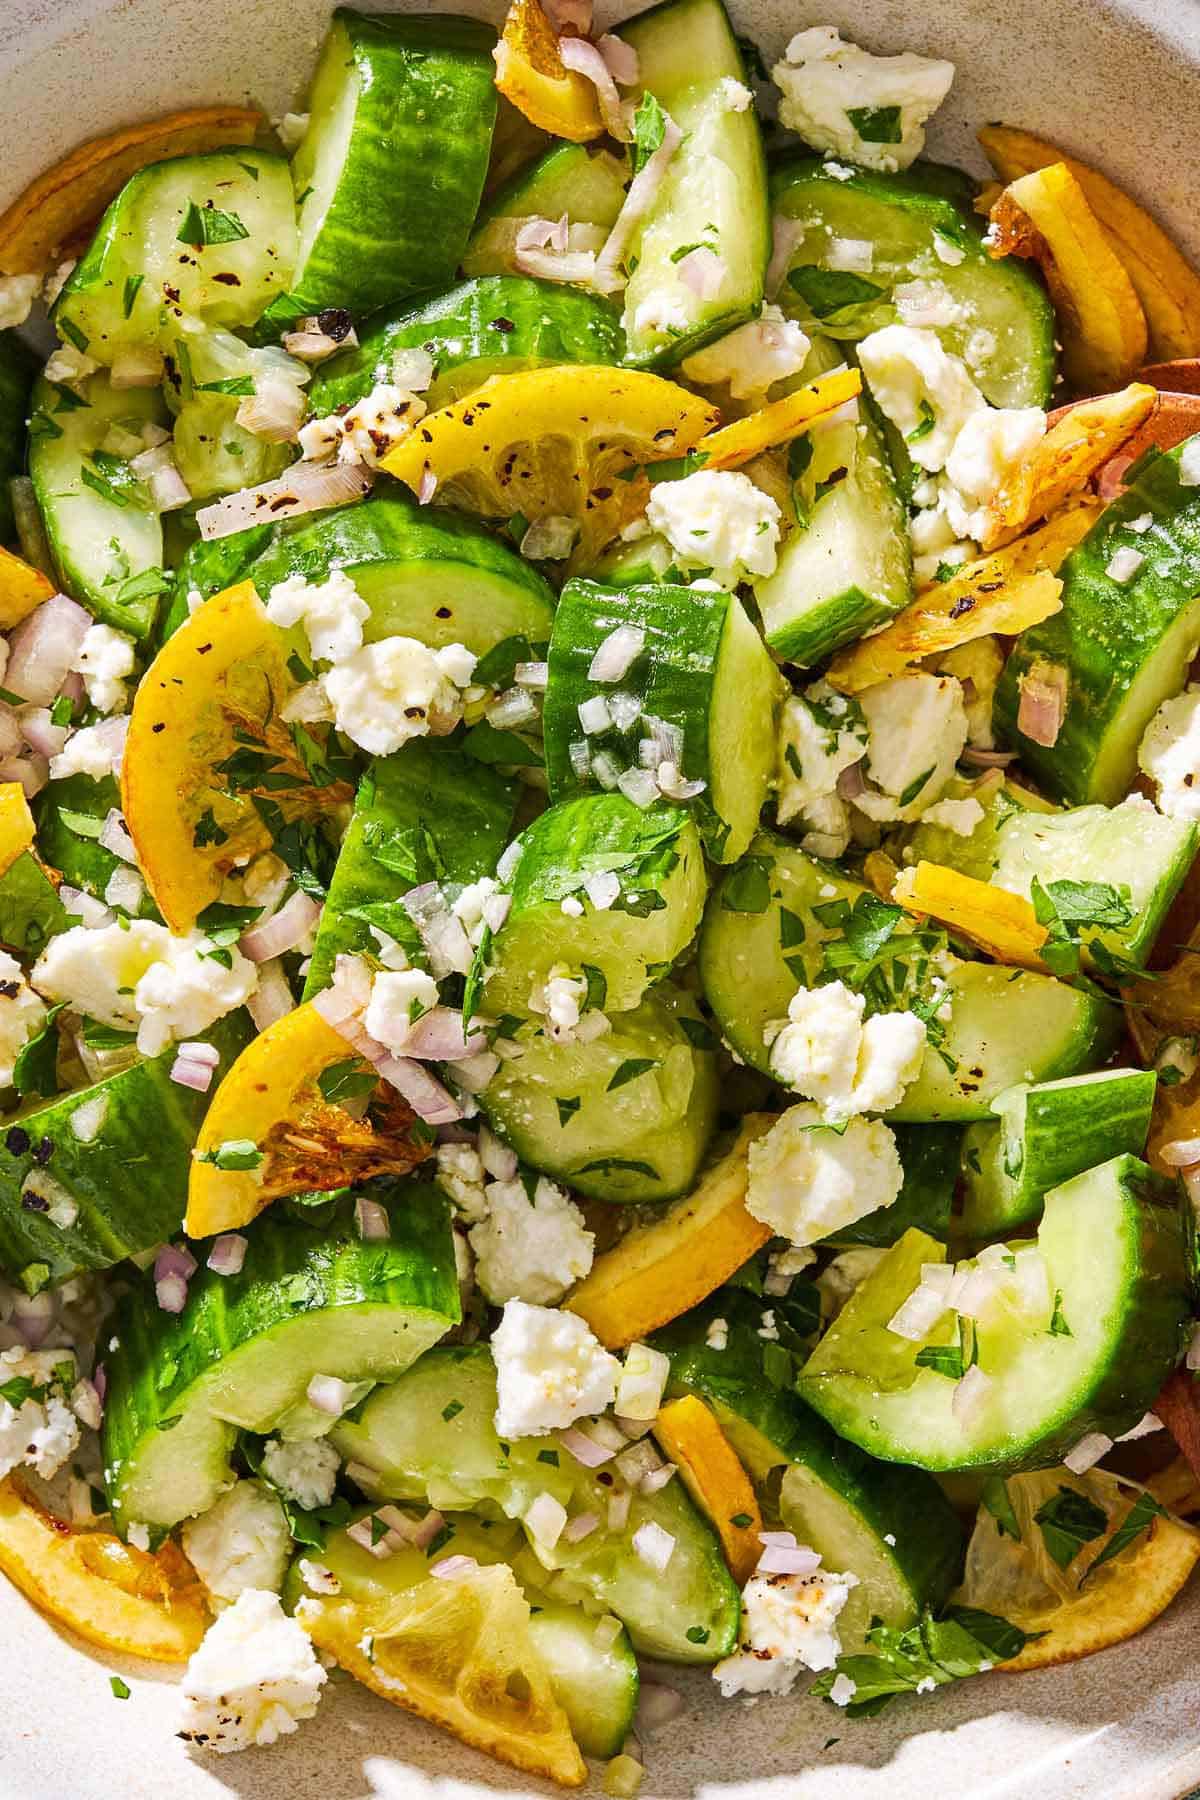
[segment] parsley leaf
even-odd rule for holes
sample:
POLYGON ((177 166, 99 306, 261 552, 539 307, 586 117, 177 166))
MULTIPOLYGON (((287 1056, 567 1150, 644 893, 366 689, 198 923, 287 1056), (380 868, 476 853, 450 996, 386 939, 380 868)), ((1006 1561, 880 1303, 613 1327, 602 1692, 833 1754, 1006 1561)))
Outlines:
POLYGON ((657 1066, 657 1058, 626 1058, 614 1072, 607 1085, 606 1091, 612 1092, 657 1066))
POLYGON ((1047 1552, 1060 1568, 1066 1568, 1085 1545, 1103 1534, 1107 1524, 1107 1513, 1090 1498, 1076 1489, 1062 1484, 1056 1494, 1043 1503, 1033 1517, 1039 1526, 1047 1552))
POLYGON ((1120 1554, 1159 1517, 1169 1517, 1168 1511, 1149 1492, 1143 1491, 1138 1495, 1122 1523, 1113 1533, 1104 1547, 1093 1560, 1080 1580, 1080 1587, 1098 1567, 1120 1554))
POLYGON ((916 443, 928 436, 934 430, 936 422, 936 414, 928 400, 922 398, 919 409, 919 423, 905 435, 905 442, 910 443, 916 443))
POLYGON ((1016 1542, 1022 1541, 1021 1533, 1005 1479, 999 1476, 991 1476, 985 1480, 981 1493, 981 1503, 995 1520, 998 1534, 1010 1536, 1016 1542))
POLYGON ((177 241, 196 247, 218 245, 248 238, 250 234, 237 213, 216 208, 210 203, 200 207, 193 201, 188 204, 177 233, 177 241))
POLYGON ((899 797, 899 806, 904 807, 912 803, 918 796, 934 773, 934 766, 931 765, 906 786, 899 797))
POLYGON ((809 1691, 813 1696, 828 1697, 837 1675, 844 1675, 855 1682, 855 1696, 845 1710, 849 1717, 871 1717, 897 1695, 914 1693, 921 1684, 940 1686, 977 1673, 1018 1655, 1031 1638, 1001 1617, 973 1608, 955 1605, 938 1621, 927 1612, 916 1624, 902 1631, 876 1622, 866 1636, 872 1651, 840 1657, 835 1668, 822 1674, 809 1691))
POLYGON ((373 1070, 364 1066, 360 1057, 352 1057, 329 1065, 317 1075, 317 1085, 324 1099, 331 1104, 336 1104, 370 1094, 378 1083, 378 1076, 373 1070))
POLYGON ((581 1100, 579 1096, 566 1098, 558 1097, 556 1103, 560 1128, 564 1128, 580 1109, 581 1100))
POLYGON ((24 1043, 14 1062, 12 1082, 18 1094, 23 1097, 37 1095, 48 1098, 58 1093, 57 1064, 59 1035, 55 1022, 66 1003, 62 1002, 48 1009, 42 1029, 24 1043))
POLYGON ((739 913, 760 914, 767 910, 771 899, 770 862, 764 857, 745 857, 726 876, 721 889, 721 902, 723 909, 739 913))
POLYGON ((853 107, 846 109, 846 116, 863 143, 900 144, 903 135, 900 105, 894 105, 853 107))
POLYGON ((1056 1290, 1054 1296, 1051 1320, 1048 1330, 1051 1335, 1071 1337, 1073 1334, 1063 1312, 1063 1296, 1061 1290, 1056 1290))
POLYGON ((878 299, 883 290, 879 285, 852 273, 822 269, 816 266, 802 265, 789 271, 787 279, 789 285, 804 301, 816 318, 824 319, 849 307, 868 303, 878 299))
POLYGON ((638 105, 633 118, 633 169, 635 176, 662 144, 665 133, 667 115, 654 95, 647 90, 638 105))
POLYGON ((126 277, 123 290, 123 315, 126 320, 130 318, 138 293, 144 281, 144 275, 138 274, 126 277))

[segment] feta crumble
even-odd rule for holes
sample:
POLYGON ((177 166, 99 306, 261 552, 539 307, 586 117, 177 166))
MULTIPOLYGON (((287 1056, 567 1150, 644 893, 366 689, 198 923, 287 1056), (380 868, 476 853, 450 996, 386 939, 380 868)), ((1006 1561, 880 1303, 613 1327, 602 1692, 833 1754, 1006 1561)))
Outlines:
POLYGON ((402 1055, 414 1025, 420 1017, 438 1004, 439 992, 437 982, 423 970, 409 969, 398 971, 382 971, 375 974, 363 1020, 366 1032, 395 1055, 402 1055))
POLYGON ((961 684, 954 678, 919 671, 866 689, 857 697, 869 727, 867 770, 874 787, 853 798, 853 805, 878 822, 916 819, 939 798, 952 776, 967 739, 967 721, 961 684))
POLYGON ((7 952, 0 950, 0 1091, 12 1086, 15 1062, 28 1040, 42 1030, 46 1021, 46 1008, 39 997, 26 982, 21 965, 7 952))
POLYGON ((312 584, 302 575, 294 575, 271 587, 265 609, 270 621, 285 630, 303 624, 313 658, 333 663, 343 662, 362 646, 362 625, 370 616, 370 609, 359 595, 352 580, 341 569, 335 569, 323 583, 312 584))
POLYGON ((309 1510, 328 1505, 332 1501, 341 1460, 332 1443, 325 1436, 288 1442, 272 1438, 263 1445, 262 1470, 274 1486, 301 1508, 309 1510))
POLYGON ((865 999, 837 980, 813 989, 799 988, 789 1004, 788 1020, 771 1041, 771 1068, 777 1079, 818 1104, 825 1119, 834 1123, 865 1112, 886 1112, 898 1103, 907 1085, 919 1075, 926 1041, 926 1023, 908 1011, 875 1014, 864 1020, 865 999))
POLYGON ((122 713, 126 710, 128 696, 125 681, 134 671, 135 653, 133 638, 104 624, 92 624, 84 635, 71 669, 82 676, 88 700, 102 714, 122 713))
POLYGON ((886 171, 906 170, 920 154, 925 142, 924 125, 946 97, 955 76, 954 64, 909 53, 880 57, 842 39, 836 26, 817 26, 800 32, 789 41, 784 58, 771 72, 782 94, 779 115, 781 122, 815 148, 865 167, 886 171))
POLYGON ((325 691, 333 707, 336 727, 371 755, 390 755, 414 738, 429 734, 446 735, 461 719, 464 699, 457 678, 464 667, 461 644, 434 651, 418 640, 397 634, 363 646, 335 665, 322 679, 325 691))
POLYGON ((962 361, 945 350, 934 330, 896 323, 864 337, 858 347, 858 358, 866 381, 877 404, 905 438, 912 461, 928 471, 942 470, 963 428, 972 415, 983 410, 987 404, 962 361))
POLYGON ((391 383, 378 385, 343 414, 333 414, 310 421, 299 429, 298 437, 303 460, 326 461, 336 458, 339 463, 377 468, 385 456, 408 435, 427 410, 424 400, 409 390, 391 383))
POLYGON ((798 1248, 813 1243, 895 1201, 903 1181, 903 1171, 893 1132, 881 1120, 852 1117, 841 1134, 826 1124, 817 1105, 803 1102, 782 1114, 768 1132, 749 1146, 746 1210, 798 1248))
POLYGON ((49 760, 49 776, 51 780, 62 780, 74 775, 84 775, 98 781, 114 776, 119 772, 123 747, 121 739, 114 740, 114 728, 109 726, 89 726, 73 731, 60 752, 49 760))
POLYGON ((836 794, 839 774, 864 758, 867 741, 866 721, 856 704, 819 681, 802 694, 787 698, 780 717, 776 779, 776 814, 781 826, 796 821, 809 829, 801 844, 815 854, 836 857, 844 853, 850 838, 849 812, 845 802, 836 794))
POLYGON ((836 1622, 859 1578, 850 1572, 839 1573, 818 1568, 809 1574, 754 1574, 743 1589, 740 1649, 714 1666, 713 1674, 726 1698, 739 1694, 788 1694, 802 1670, 817 1672, 834 1667, 842 1650, 836 1622))
POLYGON ((275 1593, 248 1588, 213 1623, 185 1669, 181 1686, 183 1709, 180 1736, 195 1746, 223 1753, 274 1743, 280 1736, 295 1731, 300 1722, 314 1715, 327 1676, 302 1625, 285 1615, 275 1593))
POLYGON ((279 1501, 261 1482, 240 1479, 204 1513, 183 1523, 182 1547, 213 1600, 228 1605, 247 1589, 279 1592, 292 1552, 292 1539, 279 1501))
POLYGON ((550 1306, 591 1270, 595 1237, 586 1229, 583 1215, 563 1189, 545 1177, 538 1178, 531 1200, 521 1179, 491 1182, 486 1191, 487 1217, 470 1231, 469 1240, 476 1259, 477 1285, 494 1305, 517 1299, 538 1306, 550 1306))
POLYGON ((729 589, 744 579, 769 575, 775 571, 780 517, 780 507, 743 473, 702 470, 678 480, 659 482, 652 490, 646 513, 650 526, 668 539, 683 570, 710 568, 716 580, 729 589))
POLYGON ((774 383, 800 373, 810 352, 810 340, 798 324, 786 317, 779 306, 766 302, 758 318, 744 324, 688 357, 682 367, 687 379, 702 386, 728 385, 732 397, 761 400, 774 383))
POLYGON ((38 273, 0 276, 0 331, 21 326, 28 319, 42 279, 38 273))
POLYGON ((1158 808, 1166 817, 1189 820, 1200 819, 1200 685, 1194 685, 1161 703, 1147 727, 1138 750, 1138 767, 1156 784, 1158 808))
POLYGON ((620 1362, 603 1348, 583 1320, 576 1315, 515 1300, 508 1301, 490 1343, 497 1374, 498 1395, 495 1428, 503 1440, 564 1429, 580 1418, 600 1414, 612 1404, 621 1370, 620 1362))

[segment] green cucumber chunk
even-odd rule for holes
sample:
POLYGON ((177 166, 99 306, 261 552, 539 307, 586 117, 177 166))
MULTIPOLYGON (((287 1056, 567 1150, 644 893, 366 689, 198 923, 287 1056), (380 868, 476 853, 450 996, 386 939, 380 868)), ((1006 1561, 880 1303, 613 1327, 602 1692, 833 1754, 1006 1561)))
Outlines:
POLYGON ((165 1527, 206 1510, 232 1478, 230 1459, 238 1429, 266 1435, 305 1407, 308 1384, 319 1373, 354 1383, 393 1380, 461 1318, 449 1208, 437 1190, 420 1183, 385 1183, 374 1186, 372 1196, 388 1205, 392 1235, 386 1240, 362 1241, 345 1215, 332 1228, 261 1218, 251 1231, 242 1273, 224 1277, 202 1269, 193 1277, 184 1311, 174 1316, 159 1309, 152 1284, 143 1284, 123 1303, 115 1322, 116 1349, 107 1357, 108 1381, 103 1440, 106 1484, 114 1516, 123 1530, 133 1521, 165 1527))
POLYGON ((50 938, 78 921, 68 914, 55 885, 32 852, 26 851, 17 857, 0 878, 0 945, 20 957, 35 958, 50 938))
MULTIPOLYGON (((1140 965, 1145 962, 1162 923, 1195 858, 1200 831, 1193 822, 1165 818, 1137 795, 1112 808, 1092 804, 1061 812, 1022 804, 1021 789, 1014 784, 982 796, 985 815, 967 838, 939 826, 918 825, 910 841, 914 860, 929 858, 1030 899, 1035 878, 1053 899, 1055 882, 1086 883, 1116 891, 1130 915, 1126 923, 1108 927, 1080 925, 1080 939, 1085 945, 1097 937, 1107 949, 1140 965)), ((1102 908, 1106 896, 1098 894, 1096 904, 1102 908)))
POLYGON ((772 234, 760 127, 753 105, 735 111, 729 84, 746 85, 746 73, 740 49, 721 0, 664 0, 622 26, 619 33, 638 53, 640 82, 684 134, 645 220, 631 242, 625 308, 629 362, 638 367, 669 366, 759 313, 772 234), (694 292, 679 269, 682 257, 701 244, 713 249, 723 266, 716 292, 706 299, 694 292))
POLYGON ((589 1043, 555 1043, 536 1025, 525 1026, 515 1037, 521 1054, 505 1059, 480 1099, 491 1125, 528 1166, 568 1184, 574 1191, 603 1201, 633 1203, 666 1200, 692 1188, 715 1128, 718 1103, 717 1041, 690 997, 667 981, 649 989, 636 1009, 612 1015, 611 1030, 589 1043))
POLYGON ((828 1569, 853 1572, 860 1579, 838 1620, 843 1649, 863 1643, 873 1616, 900 1628, 943 1600, 958 1574, 963 1545, 958 1518, 934 1480, 919 1470, 886 1466, 835 1436, 822 1419, 792 1393, 771 1384, 763 1368, 763 1344, 747 1319, 737 1317, 725 1292, 655 1335, 652 1342, 671 1357, 670 1394, 694 1393, 712 1408, 729 1442, 752 1479, 767 1517, 794 1532, 798 1542, 817 1551, 828 1569), (706 1344, 706 1328, 718 1315, 727 1318, 726 1348, 717 1352, 706 1344))
POLYGON ((787 689, 736 595, 659 584, 611 589, 575 579, 563 588, 550 641, 548 682, 543 712, 547 775, 552 801, 604 786, 582 755, 602 752, 605 767, 637 767, 640 741, 653 729, 646 720, 663 721, 679 738, 674 763, 685 779, 703 781, 705 790, 690 802, 709 855, 719 862, 737 861, 753 836, 774 773, 778 712, 787 689), (595 679, 590 672, 593 660, 613 633, 622 628, 642 634, 642 648, 617 681, 595 679), (621 704, 633 695, 641 709, 625 731, 618 713, 609 729, 587 736, 580 722, 580 709, 596 697, 621 704))
POLYGON ((803 227, 778 298, 783 306, 808 327, 850 343, 904 317, 895 290, 917 281, 939 301, 944 296, 949 323, 934 328, 947 351, 962 358, 990 404, 1002 407, 1045 406, 1051 397, 1056 372, 1054 311, 1037 275, 1018 258, 990 259, 984 243, 982 224, 940 180, 930 181, 919 166, 896 175, 858 169, 844 179, 818 157, 803 153, 785 156, 772 170, 771 192, 773 211, 803 227), (869 256, 858 250, 863 267, 847 271, 846 243, 869 246, 869 256))
MULTIPOLYGON (((825 946, 844 934, 835 916, 840 903, 850 907, 864 891, 857 882, 772 833, 759 833, 746 858, 726 873, 709 898, 699 938, 699 963, 703 987, 725 1041, 747 1064, 771 1074, 767 1031, 784 1018, 797 987, 815 985, 823 973, 825 946)), ((950 958, 946 975, 950 1013, 940 1046, 929 1045, 921 1070, 890 1117, 912 1123, 985 1119, 994 1094, 1019 1081, 1048 1079, 1099 1066, 1116 1040, 1120 1026, 1120 1009, 1098 995, 1084 992, 1042 974, 950 958)))
POLYGON ((24 342, 11 331, 0 332, 0 546, 6 546, 15 541, 15 526, 9 482, 23 473, 25 465, 26 426, 30 413, 30 395, 36 367, 35 360, 24 342))
MULTIPOLYGON (((183 1213, 192 1148, 211 1097, 170 1081, 175 1049, 155 1058, 138 1061, 90 1086, 49 1099, 32 1099, 0 1125, 0 1266, 12 1277, 30 1263, 46 1263, 55 1282, 81 1270, 106 1268, 157 1245, 178 1230, 183 1213)), ((205 1037, 220 1053, 213 1089, 253 1034, 246 1013, 238 1011, 210 1028, 205 1037)))
POLYGON ((907 507, 895 475, 877 415, 866 401, 848 403, 848 415, 814 427, 806 439, 796 439, 791 450, 807 443, 812 458, 794 485, 799 522, 782 546, 774 573, 754 585, 767 643, 783 659, 807 668, 897 613, 912 597, 912 559, 907 507))
POLYGON ((254 561, 272 541, 276 528, 269 525, 256 525, 224 538, 209 540, 198 539, 188 547, 175 572, 171 596, 159 622, 158 637, 160 643, 164 642, 190 617, 190 596, 198 595, 197 604, 243 579, 254 561))
POLYGON ((599 249, 616 219, 625 197, 628 171, 624 163, 607 151, 573 143, 560 143, 519 171, 492 196, 482 209, 461 263, 469 277, 516 273, 515 240, 520 227, 532 218, 557 221, 566 214, 571 225, 589 225, 595 228, 593 248, 599 249))
POLYGON ((330 983, 337 954, 377 955, 378 942, 371 925, 400 942, 411 961, 424 967, 425 955, 414 925, 400 903, 403 894, 432 880, 442 881, 453 898, 456 891, 494 870, 508 837, 516 801, 515 784, 454 749, 415 739, 396 755, 374 762, 359 784, 351 820, 341 844, 315 941, 303 992, 306 1000, 330 983))
POLYGON ((850 1298, 798 1375, 799 1392, 839 1434, 879 1458, 939 1470, 982 1468, 1010 1470, 1051 1466, 1091 1431, 1118 1438, 1150 1407, 1178 1357, 1189 1327, 1187 1228, 1180 1188, 1131 1156, 1120 1156, 1069 1181, 1048 1193, 1036 1243, 1044 1267, 1045 1291, 1034 1304, 1003 1280, 991 1299, 979 1303, 970 1333, 948 1311, 923 1344, 890 1331, 887 1324, 919 1283, 921 1265, 945 1260, 945 1247, 916 1230, 906 1234, 850 1298), (969 1338, 986 1382, 971 1405, 955 1404, 959 1369, 970 1361, 969 1338), (958 1358, 948 1373, 943 1360, 958 1358))
POLYGON ((108 367, 123 351, 153 343, 168 347, 182 318, 232 330, 251 325, 291 280, 296 252, 296 221, 288 167, 281 155, 250 147, 172 159, 147 166, 134 174, 109 206, 88 249, 65 284, 53 314, 60 335, 108 367))
POLYGON ((114 426, 136 437, 146 423, 166 427, 170 421, 158 389, 113 390, 102 371, 74 388, 58 387, 40 377, 33 387, 28 468, 61 586, 90 610, 99 621, 142 640, 152 632, 160 597, 135 585, 137 578, 162 565, 163 528, 145 487, 132 473, 126 460, 103 449, 114 426))
POLYGON ((362 631, 368 644, 393 635, 412 636, 437 649, 459 641, 480 656, 506 638, 524 636, 537 643, 549 639, 554 597, 545 580, 511 548, 470 521, 452 513, 419 506, 393 485, 390 491, 277 532, 269 544, 242 573, 252 579, 265 601, 274 585, 298 574, 313 582, 325 581, 334 569, 344 570, 372 612, 362 631))
POLYGON ((636 1006, 650 983, 670 968, 692 939, 700 920, 707 883, 700 840, 692 817, 682 808, 662 803, 641 810, 617 792, 568 799, 540 815, 519 837, 515 866, 507 882, 512 904, 502 928, 491 937, 484 997, 488 1012, 529 1017, 536 1011, 530 998, 560 966, 589 979, 588 1004, 597 1011, 619 1012, 636 1006), (603 873, 616 874, 621 888, 612 904, 602 908, 586 895, 584 881, 603 873))
POLYGON ((1158 1081, 1154 1071, 1125 1068, 1103 1071, 1035 1085, 1021 1084, 996 1096, 991 1107, 999 1122, 971 1125, 962 1138, 962 1166, 965 1188, 961 1225, 966 1236, 981 1238, 1003 1235, 1041 1217, 1043 1198, 1050 1190, 1074 1176, 1122 1154, 1143 1155, 1158 1081))
MULTIPOLYGON (((35 804, 39 852, 66 883, 103 901, 109 881, 117 871, 130 866, 99 841, 99 835, 111 810, 120 808, 119 788, 114 777, 95 780, 83 773, 49 783, 35 804)), ((133 916, 158 920, 160 916, 145 887, 133 916)))
POLYGON ((651 1496, 634 1491, 627 1525, 615 1532, 606 1524, 612 1474, 584 1469, 553 1437, 527 1437, 502 1445, 492 1421, 497 1402, 494 1364, 487 1346, 443 1346, 425 1356, 397 1382, 367 1399, 356 1421, 344 1420, 334 1428, 333 1442, 366 1485, 370 1480, 380 1497, 426 1500, 441 1510, 469 1510, 522 1519, 537 1496, 548 1492, 573 1513, 596 1512, 602 1524, 580 1543, 530 1547, 538 1580, 555 1599, 608 1609, 622 1621, 637 1652, 683 1663, 710 1664, 734 1647, 740 1603, 714 1534, 693 1506, 677 1479, 651 1496), (675 1546, 665 1571, 655 1572, 632 1549, 632 1533, 652 1522, 675 1537, 675 1546))
POLYGON ((491 27, 450 13, 424 17, 366 14, 339 7, 334 13, 308 96, 309 127, 293 158, 292 171, 298 207, 299 243, 287 306, 295 318, 338 305, 366 313, 405 294, 449 283, 465 247, 486 175, 496 108, 491 27))
POLYGON ((359 345, 337 353, 315 371, 309 394, 312 415, 321 417, 358 401, 380 383, 391 382, 395 353, 410 349, 426 349, 435 362, 434 380, 424 396, 430 409, 452 403, 494 376, 548 365, 620 363, 625 350, 618 309, 608 300, 571 287, 518 275, 498 274, 471 280, 419 302, 407 301, 376 313, 359 328, 359 345))
POLYGON ((1079 805, 1096 801, 1112 807, 1125 797, 1137 774, 1137 751, 1144 730, 1163 700, 1181 691, 1200 638, 1200 489, 1180 480, 1181 445, 1168 453, 1147 456, 1124 493, 1109 505, 1059 570, 1063 583, 1061 611, 1020 635, 995 691, 994 718, 1003 740, 1018 749, 1024 766, 1048 795, 1079 805), (1053 746, 1038 745, 1019 728, 1021 686, 1030 677, 1060 678, 1066 672, 1066 713, 1053 746), (1129 552, 1143 559, 1130 579, 1120 583, 1107 572, 1118 552, 1129 552), (1148 513, 1153 522, 1146 531, 1130 529, 1148 513))
POLYGON ((290 464, 296 451, 294 444, 274 443, 239 424, 236 416, 243 399, 259 391, 260 383, 305 373, 302 366, 288 359, 280 349, 254 349, 227 331, 212 329, 198 334, 192 327, 173 338, 167 351, 165 393, 168 404, 176 414, 172 446, 176 464, 195 502, 261 484, 281 474, 290 464))
POLYGON ((674 582, 684 586, 685 578, 675 565, 675 554, 667 539, 658 533, 648 533, 627 544, 618 541, 608 549, 587 569, 587 578, 609 588, 674 582))
POLYGON ((822 1240, 831 1247, 865 1246, 882 1248, 891 1246, 912 1226, 944 1242, 950 1236, 951 1214, 963 1151, 964 1138, 970 1131, 987 1127, 969 1127, 966 1134, 958 1125, 896 1125, 896 1143, 903 1169, 903 1182, 896 1200, 822 1240))

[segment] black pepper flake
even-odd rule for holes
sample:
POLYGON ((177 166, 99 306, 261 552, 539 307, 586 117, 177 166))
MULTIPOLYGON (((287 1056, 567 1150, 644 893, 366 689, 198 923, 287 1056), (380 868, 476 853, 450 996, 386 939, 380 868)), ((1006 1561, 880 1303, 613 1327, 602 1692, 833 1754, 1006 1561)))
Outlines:
POLYGON ((154 734, 162 732, 165 728, 165 722, 158 722, 153 725, 151 729, 154 734))
POLYGON ((196 654, 201 656, 210 653, 214 645, 211 642, 197 647, 196 654))
POLYGON ((349 312, 342 308, 328 308, 321 311, 316 315, 318 325, 322 333, 337 343, 341 343, 351 330, 352 320, 349 312))
POLYGON ((491 321, 491 328, 506 334, 515 330, 515 322, 506 317, 497 317, 491 321))
POLYGON ((178 303, 180 299, 180 290, 164 283, 163 291, 167 300, 172 303, 178 303))
POLYGON ((972 596, 963 596, 950 608, 948 616, 952 619, 957 619, 975 608, 976 602, 972 596))
POLYGON ((21 985, 19 981, 14 980, 0 981, 0 997, 14 998, 19 994, 21 985))
POLYGON ((34 1161, 43 1167, 50 1162, 54 1152, 54 1144, 50 1137, 44 1135, 33 1149, 34 1161))
POLYGON ((213 278, 216 282, 233 287, 241 286, 241 281, 239 276, 232 272, 218 272, 213 278))
POLYGON ((5 1147, 10 1154, 17 1156, 25 1154, 30 1146, 30 1140, 28 1132, 24 1128, 17 1126, 12 1126, 7 1132, 5 1138, 5 1147))
MULTIPOLYGON (((434 615, 440 619, 447 619, 451 617, 452 613, 450 607, 439 607, 434 615)), ((14 985, 14 993, 16 990, 15 983, 14 985)))

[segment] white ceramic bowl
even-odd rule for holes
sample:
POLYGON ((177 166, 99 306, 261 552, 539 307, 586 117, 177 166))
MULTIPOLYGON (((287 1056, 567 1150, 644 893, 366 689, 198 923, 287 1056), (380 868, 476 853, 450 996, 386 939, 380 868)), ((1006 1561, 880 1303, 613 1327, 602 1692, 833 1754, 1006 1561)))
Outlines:
MULTIPOLYGON (((858 1724, 808 1700, 720 1703, 705 1676, 686 1680, 687 1711, 647 1742, 644 1800, 925 1800, 951 1792, 973 1800, 1175 1800, 1200 1783, 1200 1691, 1195 1650, 1200 1591, 1194 1590, 1137 1641, 1063 1670, 971 1681, 858 1724)), ((928 0, 920 9, 880 0, 822 7, 813 0, 730 0, 739 25, 773 57, 796 29, 830 21, 877 51, 910 50, 952 58, 960 73, 930 140, 935 152, 983 171, 972 133, 996 118, 1035 130, 1096 163, 1152 206, 1200 261, 1200 0, 928 0)), ((5 1800, 289 1800, 481 1800, 495 1794, 532 1796, 531 1784, 335 1676, 316 1720, 273 1748, 230 1757, 193 1757, 176 1738, 173 1672, 87 1650, 46 1622, 0 1579, 3 1705, 0 1709, 0 1795, 5 1800), (133 1691, 124 1703, 110 1695, 109 1673, 121 1672, 133 1691)), ((0 206, 44 166, 85 136, 183 104, 250 99, 275 117, 300 96, 332 3, 328 0, 0 0, 0 206)), ((485 0, 451 0, 457 9, 492 14, 485 0)))

